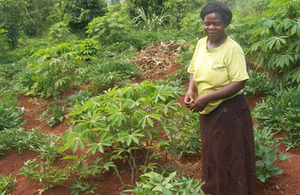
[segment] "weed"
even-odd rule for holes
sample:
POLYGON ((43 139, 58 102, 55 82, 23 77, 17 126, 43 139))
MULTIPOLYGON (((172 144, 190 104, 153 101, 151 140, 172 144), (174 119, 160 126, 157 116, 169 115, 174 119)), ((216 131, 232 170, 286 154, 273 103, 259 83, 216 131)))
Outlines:
POLYGON ((0 174, 0 193, 1 195, 10 194, 10 193, 13 189, 14 185, 16 181, 17 180, 13 178, 12 175, 8 175, 0 174))

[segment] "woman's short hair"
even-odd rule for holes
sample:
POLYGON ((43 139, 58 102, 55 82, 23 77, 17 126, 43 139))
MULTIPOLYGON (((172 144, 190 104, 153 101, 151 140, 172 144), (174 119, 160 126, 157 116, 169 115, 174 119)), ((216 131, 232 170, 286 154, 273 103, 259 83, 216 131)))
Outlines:
POLYGON ((212 13, 216 13, 220 14, 222 20, 225 24, 227 26, 229 25, 232 19, 232 13, 230 9, 229 9, 227 5, 221 2, 215 1, 214 1, 206 4, 202 9, 200 15, 203 21, 205 17, 208 14, 212 13))

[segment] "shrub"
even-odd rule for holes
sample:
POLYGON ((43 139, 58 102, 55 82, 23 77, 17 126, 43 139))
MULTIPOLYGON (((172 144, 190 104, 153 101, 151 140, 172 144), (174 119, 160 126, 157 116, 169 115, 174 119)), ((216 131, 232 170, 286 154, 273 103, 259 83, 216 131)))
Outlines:
POLYGON ((258 126, 255 126, 254 129, 255 146, 256 164, 256 177, 262 182, 269 182, 271 177, 276 176, 282 173, 282 171, 279 166, 278 166, 274 164, 275 160, 279 159, 280 162, 287 159, 291 157, 291 155, 277 154, 278 153, 278 149, 277 148, 279 139, 274 138, 275 133, 274 132, 273 133, 271 128, 267 127, 259 129, 258 130, 258 126))
POLYGON ((21 116, 24 114, 25 110, 24 108, 18 108, 18 103, 17 99, 12 97, 13 96, 5 96, 1 98, 0 99, 0 131, 1 131, 7 128, 16 128, 21 126, 22 125, 22 121, 21 116))
POLYGON ((106 1, 102 0, 84 0, 86 1, 78 0, 66 0, 63 4, 64 20, 68 23, 72 30, 77 31, 85 30, 84 29, 88 24, 90 22, 95 18, 101 16, 103 16, 106 12, 107 5, 106 1))
POLYGON ((244 90, 245 94, 250 95, 257 95, 268 94, 270 91, 268 83, 268 74, 265 72, 261 72, 250 69, 249 71, 248 69, 249 78, 250 76, 249 80, 247 80, 244 90))
POLYGON ((68 24, 64 22, 60 22, 53 24, 49 29, 49 33, 48 31, 49 37, 50 39, 55 41, 56 42, 65 42, 71 34, 70 29, 68 26, 68 24))
POLYGON ((87 146, 86 155, 94 155, 99 152, 103 155, 102 162, 108 162, 112 159, 126 159, 129 164, 132 171, 132 180, 138 169, 138 153, 141 152, 144 157, 142 165, 147 166, 150 160, 158 157, 158 152, 171 147, 169 140, 171 135, 179 131, 185 124, 181 117, 186 111, 186 109, 177 107, 177 103, 178 93, 182 93, 180 89, 166 85, 156 85, 145 81, 140 84, 131 84, 122 88, 116 88, 109 90, 104 94, 100 95, 80 104, 76 104, 69 114, 72 119, 73 128, 64 136, 65 143, 61 150, 66 150, 70 148, 75 152, 79 149, 83 149, 87 146))
POLYGON ((73 45, 70 43, 64 43, 45 49, 41 49, 33 54, 31 58, 31 62, 24 71, 18 75, 18 83, 26 94, 38 94, 44 97, 56 97, 62 92, 66 89, 77 86, 82 82, 76 79, 80 77, 78 70, 86 65, 89 61, 94 60, 97 53, 101 48, 98 43, 94 40, 90 39, 86 39, 73 45))
POLYGON ((44 111, 42 115, 42 119, 46 120, 47 124, 51 125, 49 126, 54 126, 58 124, 63 121, 64 117, 65 119, 64 112, 65 106, 59 105, 57 105, 53 103, 53 105, 48 107, 47 107, 46 111, 44 111))
POLYGON ((46 157, 46 159, 50 160, 54 159, 58 152, 53 153, 55 152, 50 153, 51 150, 44 150, 43 153, 41 148, 55 146, 57 145, 52 143, 57 143, 58 137, 53 135, 40 132, 35 129, 32 129, 28 131, 25 131, 21 128, 10 128, 2 131, 1 130, 0 139, 0 155, 3 155, 5 151, 12 149, 15 149, 19 151, 24 151, 22 150, 28 149, 33 151, 40 152, 42 156, 46 157), (52 155, 47 155, 47 154, 51 154, 52 155), (54 157, 52 156, 55 155, 54 157))
POLYGON ((281 0, 271 1, 269 5, 270 11, 266 12, 265 17, 260 22, 260 28, 254 32, 254 35, 250 38, 256 41, 251 47, 249 51, 259 66, 264 66, 266 69, 274 72, 271 82, 272 86, 275 86, 279 79, 284 86, 289 86, 293 85, 297 86, 300 82, 300 69, 298 65, 300 56, 300 38, 299 40, 300 33, 298 17, 299 4, 295 1, 281 0))
POLYGON ((188 13, 185 17, 184 16, 180 22, 180 30, 186 31, 191 34, 195 36, 199 36, 203 37, 205 36, 203 28, 203 23, 201 18, 200 17, 200 10, 195 10, 195 11, 188 13))
POLYGON ((300 92, 299 88, 293 88, 285 89, 281 88, 276 90, 274 94, 268 96, 260 102, 256 104, 256 106, 253 112, 253 117, 265 125, 277 131, 281 131, 281 130, 287 134, 285 137, 286 141, 284 142, 287 146, 286 151, 293 147, 300 145, 300 119, 299 115, 300 111, 300 92))
POLYGON ((135 25, 141 29, 149 31, 157 31, 162 28, 165 28, 165 22, 169 15, 162 13, 159 15, 158 15, 155 13, 149 14, 149 13, 147 14, 143 8, 136 8, 137 16, 132 20, 137 24, 135 25))
MULTIPOLYGON (((205 0, 166 0, 164 3, 165 12, 173 16, 170 18, 170 22, 171 26, 179 28, 179 27, 183 27, 179 25, 186 16, 188 17, 189 13, 194 13, 198 12, 198 20, 201 21, 200 15, 200 11, 201 7, 203 7, 206 2, 205 0)), ((188 28, 188 26, 185 27, 188 28)), ((198 28, 200 27, 199 25, 198 28)))
POLYGON ((140 182, 136 182, 136 186, 132 189, 124 191, 125 192, 132 192, 137 195, 141 195, 148 194, 146 195, 167 194, 174 194, 178 195, 183 194, 197 194, 204 195, 204 193, 201 189, 202 184, 199 180, 176 176, 176 172, 171 173, 168 175, 164 173, 161 174, 159 173, 151 171, 140 176, 141 180, 140 182))
POLYGON ((102 44, 105 45, 109 45, 113 43, 119 42, 123 42, 131 31, 132 27, 133 27, 131 21, 128 17, 127 15, 122 15, 121 13, 117 12, 113 12, 111 13, 107 13, 105 16, 96 18, 88 24, 86 34, 87 32, 88 36, 98 41, 102 44))

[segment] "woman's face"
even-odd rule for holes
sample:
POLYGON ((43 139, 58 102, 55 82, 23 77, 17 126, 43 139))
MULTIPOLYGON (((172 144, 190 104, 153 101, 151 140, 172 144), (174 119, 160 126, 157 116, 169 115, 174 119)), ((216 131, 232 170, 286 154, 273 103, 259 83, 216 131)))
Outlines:
POLYGON ((211 14, 207 14, 204 19, 204 30, 210 41, 217 41, 223 38, 224 34, 225 25, 221 18, 221 16, 217 13, 209 13, 211 14))

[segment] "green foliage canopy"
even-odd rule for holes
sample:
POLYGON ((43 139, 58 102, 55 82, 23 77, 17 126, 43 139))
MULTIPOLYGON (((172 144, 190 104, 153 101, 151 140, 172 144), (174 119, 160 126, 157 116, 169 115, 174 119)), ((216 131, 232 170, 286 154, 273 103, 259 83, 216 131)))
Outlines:
POLYGON ((84 29, 88 24, 90 22, 95 18, 99 16, 103 16, 106 12, 107 4, 105 0, 66 0, 63 4, 63 9, 65 21, 67 22, 72 30, 77 31, 84 30, 84 29))
POLYGON ((257 64, 275 73, 273 82, 277 82, 279 78, 284 86, 293 84, 296 85, 300 83, 300 69, 299 65, 300 59, 300 23, 299 19, 300 15, 300 7, 299 1, 281 0, 273 0, 269 6, 270 10, 266 12, 265 16, 261 21, 259 26, 262 26, 257 30, 256 30, 251 38, 256 41, 251 47, 249 51, 257 64))
POLYGON ((10 49, 12 49, 16 48, 20 34, 21 27, 23 22, 22 19, 24 16, 22 10, 25 5, 25 1, 21 0, 22 1, 10 0, 0 0, 0 25, 4 30, 5 28, 5 33, 8 39, 7 40, 10 49))

